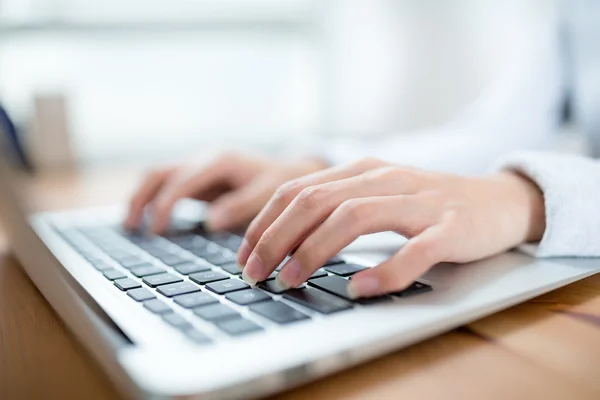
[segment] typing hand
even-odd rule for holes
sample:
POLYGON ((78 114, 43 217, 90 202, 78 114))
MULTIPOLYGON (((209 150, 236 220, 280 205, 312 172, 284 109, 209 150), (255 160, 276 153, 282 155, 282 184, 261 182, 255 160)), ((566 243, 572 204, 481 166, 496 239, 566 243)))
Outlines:
POLYGON ((281 161, 233 153, 226 153, 209 161, 165 166, 149 172, 130 201, 129 212, 125 222, 125 228, 132 229, 138 227, 142 219, 144 209, 150 205, 152 213, 151 229, 156 233, 162 232, 167 226, 175 203, 182 198, 192 198, 213 202, 209 208, 208 223, 210 229, 219 230, 238 228, 249 222, 264 205, 278 186, 284 182, 325 168, 322 162, 315 160, 307 160, 281 161))
POLYGON ((349 294, 354 297, 368 297, 403 289, 438 262, 469 262, 501 252, 528 240, 538 240, 544 232, 544 211, 542 194, 532 182, 516 174, 507 172, 480 178, 466 178, 447 174, 431 173, 409 168, 396 167, 377 160, 367 159, 349 166, 332 168, 288 182, 278 188, 274 195, 250 225, 238 254, 238 263, 244 267, 243 278, 252 285, 264 279, 295 249, 292 255, 277 276, 278 282, 282 287, 294 287, 301 284, 330 258, 361 235, 384 231, 394 231, 409 238, 408 242, 392 257, 375 268, 365 270, 355 274, 348 287, 349 294))

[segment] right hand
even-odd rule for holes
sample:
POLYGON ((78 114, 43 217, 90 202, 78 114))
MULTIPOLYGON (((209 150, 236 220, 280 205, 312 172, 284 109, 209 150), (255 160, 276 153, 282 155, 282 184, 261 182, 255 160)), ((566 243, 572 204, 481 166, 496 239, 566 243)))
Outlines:
POLYGON ((167 228, 173 208, 178 200, 184 198, 193 198, 210 202, 207 224, 210 230, 227 230, 241 227, 248 223, 263 207, 277 188, 286 181, 321 170, 328 166, 318 159, 301 159, 288 161, 231 153, 225 153, 208 161, 170 165, 150 171, 131 199, 128 215, 125 222, 125 227, 132 230, 140 226, 146 206, 150 206, 152 213, 151 230, 156 233, 161 233, 167 228))

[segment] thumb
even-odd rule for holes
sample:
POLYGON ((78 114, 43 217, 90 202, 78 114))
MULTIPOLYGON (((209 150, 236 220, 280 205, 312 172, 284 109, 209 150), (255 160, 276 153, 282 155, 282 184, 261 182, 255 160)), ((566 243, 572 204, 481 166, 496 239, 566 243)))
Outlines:
POLYGON ((258 213, 266 203, 274 192, 276 186, 272 179, 261 179, 259 178, 240 188, 223 195, 213 202, 210 206, 208 213, 208 226, 210 230, 218 231, 223 230, 229 230, 241 227, 251 221, 258 213))

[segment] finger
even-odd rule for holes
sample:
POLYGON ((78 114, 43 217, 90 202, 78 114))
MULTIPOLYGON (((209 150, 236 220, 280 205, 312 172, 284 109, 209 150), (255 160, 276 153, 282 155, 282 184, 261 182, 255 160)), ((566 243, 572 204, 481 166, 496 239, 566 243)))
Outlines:
POLYGON ((253 262, 248 264, 247 277, 258 280, 269 275, 297 245, 341 204, 349 199, 373 196, 388 196, 405 193, 413 185, 404 185, 399 182, 390 182, 396 175, 389 173, 393 170, 382 169, 376 173, 362 174, 357 176, 306 188, 302 191, 263 234, 254 248, 252 257, 256 258, 261 263, 253 262))
POLYGON ((236 190, 223 195, 210 206, 208 217, 208 225, 211 230, 228 230, 241 227, 247 224, 261 209, 268 200, 272 193, 275 185, 269 177, 259 178, 252 182, 236 190))
POLYGON ((376 167, 383 165, 381 161, 369 159, 366 159, 347 166, 330 168, 286 183, 278 188, 274 195, 270 198, 266 205, 251 223, 245 235, 244 241, 238 259, 239 265, 245 265, 248 261, 248 257, 266 230, 279 216, 285 209, 304 188, 328 182, 340 180, 358 175, 376 167))
POLYGON ((159 169, 148 173, 136 192, 132 197, 129 206, 128 214, 124 224, 127 229, 134 229, 138 227, 141 222, 143 215, 143 211, 147 204, 150 203, 159 191, 165 181, 175 169, 175 167, 166 167, 168 168, 159 169))
POLYGON ((371 297, 401 290, 407 287, 434 265, 447 260, 451 245, 452 235, 446 233, 446 228, 442 225, 434 225, 426 230, 421 234, 409 240, 398 253, 378 266, 358 273, 354 276, 348 286, 348 293, 352 298, 365 297, 371 297))
POLYGON ((419 196, 410 195, 371 197, 347 200, 339 207, 317 228, 304 240, 296 251, 283 267, 277 278, 282 287, 296 287, 304 282, 329 259, 362 235, 385 231, 404 231, 421 232, 434 222, 434 213, 429 211, 426 204, 419 200, 419 196))
POLYGON ((200 195, 204 192, 209 191, 216 186, 220 186, 226 179, 229 169, 226 164, 219 160, 202 168, 201 170, 190 170, 186 169, 176 173, 165 183, 153 204, 153 221, 151 227, 152 231, 156 233, 162 232, 168 225, 172 211, 176 202, 182 198, 191 197, 195 195, 200 195))

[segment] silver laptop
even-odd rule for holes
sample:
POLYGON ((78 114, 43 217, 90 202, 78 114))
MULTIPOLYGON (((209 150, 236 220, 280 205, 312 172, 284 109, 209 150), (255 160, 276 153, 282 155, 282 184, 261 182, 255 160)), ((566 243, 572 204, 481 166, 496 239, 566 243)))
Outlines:
POLYGON ((29 214, 17 189, 18 178, 3 155, 0 159, 0 216, 14 252, 35 284, 122 392, 133 398, 254 398, 294 387, 446 331, 598 272, 600 260, 536 260, 526 255, 513 252, 468 265, 438 265, 407 290, 375 299, 352 301, 345 296, 345 284, 354 272, 374 265, 400 244, 397 235, 385 234, 362 238, 326 265, 301 288, 282 293, 271 279, 252 289, 240 280, 234 261, 240 238, 234 233, 209 234, 196 225, 197 221, 182 214, 168 236, 160 237, 124 232, 120 227, 124 209, 119 207, 100 209, 29 214))

